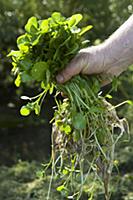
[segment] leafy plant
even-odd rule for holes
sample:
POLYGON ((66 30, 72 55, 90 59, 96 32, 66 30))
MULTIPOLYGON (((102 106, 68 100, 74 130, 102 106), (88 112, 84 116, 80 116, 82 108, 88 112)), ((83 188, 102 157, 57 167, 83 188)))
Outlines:
MULTIPOLYGON (((54 176, 60 178, 60 185, 56 188, 61 194, 69 199, 80 199, 82 195, 83 187, 90 172, 94 172, 94 180, 99 179, 103 185, 105 190, 105 196, 106 200, 110 199, 109 185, 114 159, 114 152, 115 146, 120 137, 123 135, 124 129, 123 121, 118 118, 113 106, 106 101, 99 93, 100 87, 100 77, 89 77, 81 75, 73 77, 70 81, 63 85, 56 84, 55 75, 64 68, 80 49, 84 47, 86 43, 81 36, 93 26, 89 26, 80 29, 77 25, 82 19, 82 14, 76 14, 67 19, 59 13, 55 12, 47 19, 41 20, 37 20, 36 17, 31 17, 25 26, 26 33, 17 39, 18 51, 11 51, 8 56, 12 56, 13 66, 12 72, 17 75, 15 83, 18 88, 22 83, 26 83, 29 87, 32 84, 38 85, 38 87, 42 89, 41 93, 34 97, 21 96, 21 98, 29 102, 21 108, 20 113, 24 116, 28 116, 33 110, 37 116, 40 114, 42 102, 47 93, 53 94, 54 88, 56 91, 55 100, 57 104, 55 110, 54 117, 51 123, 53 123, 52 144, 52 153, 51 160, 47 167, 52 165, 52 170, 47 199, 49 199, 52 181, 54 176), (57 100, 57 96, 62 91, 67 97, 63 101, 57 100), (121 129, 119 134, 115 134, 115 128, 117 127, 121 129), (76 189, 75 182, 79 183, 76 189)), ((91 200, 93 198, 93 191, 88 192, 88 196, 91 200)))
POLYGON ((22 83, 26 83, 29 85, 33 83, 38 83, 44 91, 39 96, 32 98, 27 97, 27 100, 32 100, 36 98, 38 99, 33 103, 29 103, 25 106, 22 107, 20 111, 22 115, 28 115, 33 109, 37 115, 40 113, 40 107, 42 103, 41 99, 45 94, 48 90, 50 94, 52 94, 55 86, 55 76, 58 71, 64 68, 64 67, 71 59, 80 48, 84 46, 82 42, 81 37, 85 32, 92 28, 92 26, 88 26, 82 29, 81 29, 76 26, 82 18, 81 14, 74 15, 68 19, 65 19, 60 13, 54 12, 50 18, 43 20, 37 21, 36 17, 31 17, 28 22, 25 26, 26 33, 17 39, 17 43, 19 50, 17 51, 11 51, 8 56, 11 56, 13 61, 12 63, 14 67, 13 66, 12 72, 17 75, 15 83, 18 88, 22 83))

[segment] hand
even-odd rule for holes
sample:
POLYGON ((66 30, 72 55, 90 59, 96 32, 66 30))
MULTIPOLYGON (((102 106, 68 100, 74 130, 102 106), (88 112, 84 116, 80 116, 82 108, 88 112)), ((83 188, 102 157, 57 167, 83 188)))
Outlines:
POLYGON ((106 76, 107 67, 105 61, 107 60, 105 58, 106 54, 105 50, 102 45, 97 45, 99 46, 94 46, 80 50, 79 52, 66 67, 63 71, 58 74, 56 78, 58 83, 63 83, 67 81, 74 76, 80 73, 89 75, 92 74, 101 74, 106 76))
POLYGON ((104 43, 97 46, 94 46, 80 50, 78 54, 74 57, 65 69, 58 74, 56 78, 58 83, 64 83, 70 79, 74 76, 80 73, 83 74, 91 75, 92 74, 100 74, 102 79, 102 83, 100 84, 105 85, 112 81, 113 76, 117 76, 123 71, 125 71, 121 67, 117 59, 114 58, 114 54, 113 49, 110 48, 110 46, 106 46, 104 43))
POLYGON ((84 49, 80 50, 78 54, 75 57, 61 73, 57 75, 57 82, 60 83, 64 83, 75 75, 80 74, 78 73, 87 74, 100 74, 102 77, 103 82, 102 85, 104 85, 110 82, 113 76, 117 76, 127 69, 128 67, 129 66, 133 64, 133 15, 131 15, 131 17, 118 29, 112 34, 112 36, 107 39, 104 43, 97 46, 91 47, 84 49))

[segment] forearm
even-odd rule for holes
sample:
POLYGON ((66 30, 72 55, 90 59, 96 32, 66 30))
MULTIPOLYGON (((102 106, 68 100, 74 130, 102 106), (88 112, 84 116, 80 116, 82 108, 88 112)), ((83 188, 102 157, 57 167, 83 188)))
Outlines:
POLYGON ((133 14, 119 29, 115 32, 102 44, 105 50, 105 59, 107 59, 106 61, 108 73, 112 73, 111 71, 112 67, 115 67, 116 69, 116 75, 120 74, 123 71, 129 66, 133 64, 133 14))

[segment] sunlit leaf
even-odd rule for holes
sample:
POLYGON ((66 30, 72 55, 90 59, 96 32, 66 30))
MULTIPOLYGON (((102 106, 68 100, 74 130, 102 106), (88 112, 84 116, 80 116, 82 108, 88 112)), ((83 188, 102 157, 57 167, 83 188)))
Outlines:
POLYGON ((74 14, 76 15, 72 15, 69 19, 68 17, 68 23, 70 27, 75 26, 79 23, 82 19, 83 18, 81 14, 74 14))
POLYGON ((28 36, 25 34, 23 35, 18 37, 17 40, 17 44, 19 49, 25 52, 28 51, 29 47, 28 47, 30 43, 28 36))
POLYGON ((46 88, 46 86, 44 82, 42 80, 41 84, 41 88, 44 89, 46 88))
POLYGON ((20 114, 23 116, 28 116, 30 113, 30 108, 29 110, 26 106, 22 106, 22 108, 20 110, 20 114))
POLYGON ((38 44, 42 35, 41 34, 37 36, 36 37, 33 41, 32 39, 32 46, 34 46, 38 44))
POLYGON ((66 169, 62 169, 64 170, 62 171, 63 175, 66 175, 70 172, 66 169))
POLYGON ((35 17, 31 17, 28 21, 26 25, 25 24, 25 29, 28 33, 32 33, 37 31, 38 25, 37 18, 35 17))
POLYGON ((15 80, 15 84, 18 88, 20 86, 21 82, 21 77, 19 73, 17 77, 15 80))
POLYGON ((109 94, 108 93, 105 97, 109 99, 112 99, 112 96, 109 94))
POLYGON ((65 186, 63 185, 59 186, 55 189, 60 192, 65 189, 65 186))
POLYGON ((12 50, 7 56, 10 57, 8 56, 19 57, 21 56, 21 52, 20 51, 16 51, 12 50))
POLYGON ((51 15, 52 19, 57 23, 62 22, 66 19, 60 14, 62 13, 56 12, 55 12, 51 15))
POLYGON ((34 108, 36 116, 37 115, 41 114, 40 113, 40 105, 39 104, 35 104, 35 108, 34 108))
POLYGON ((133 106, 133 101, 129 100, 127 100, 127 102, 128 104, 133 106))
POLYGON ((40 28, 42 31, 42 33, 44 33, 48 32, 49 28, 48 20, 46 19, 47 20, 42 20, 40 24, 40 28))
POLYGON ((14 74, 17 68, 17 64, 14 62, 12 62, 13 67, 11 71, 12 71, 14 74))
POLYGON ((53 92, 55 87, 56 86, 52 83, 49 90, 49 91, 50 96, 53 92))
POLYGON ((82 35, 91 29, 92 29, 93 26, 91 25, 89 25, 81 29, 80 34, 79 32, 80 37, 82 35))
POLYGON ((28 52, 29 48, 28 46, 22 44, 20 45, 19 46, 20 51, 25 52, 25 53, 28 52))
POLYGON ((65 133, 68 134, 71 132, 71 127, 68 125, 67 124, 64 128, 65 133))

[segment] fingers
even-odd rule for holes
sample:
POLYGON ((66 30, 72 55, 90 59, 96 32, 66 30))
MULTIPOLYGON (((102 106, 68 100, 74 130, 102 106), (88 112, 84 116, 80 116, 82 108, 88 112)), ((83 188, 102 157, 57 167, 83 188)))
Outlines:
POLYGON ((70 79, 74 76, 80 73, 82 69, 83 68, 85 63, 84 57, 85 56, 79 53, 73 60, 72 58, 72 60, 65 69, 56 76, 56 79, 58 83, 64 83, 70 79))

